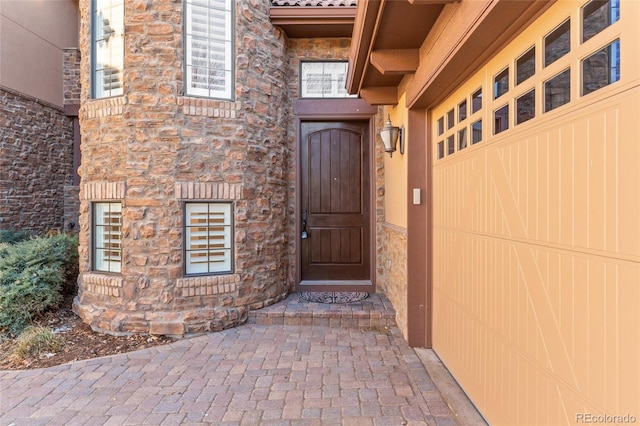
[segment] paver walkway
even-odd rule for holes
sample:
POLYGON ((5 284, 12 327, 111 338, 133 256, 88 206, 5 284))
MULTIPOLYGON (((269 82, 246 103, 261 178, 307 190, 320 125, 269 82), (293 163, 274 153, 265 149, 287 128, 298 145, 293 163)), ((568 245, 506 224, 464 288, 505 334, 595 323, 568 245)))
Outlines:
POLYGON ((68 425, 181 424, 257 425, 457 425, 455 417, 439 393, 414 350, 408 347, 396 326, 383 330, 295 325, 249 325, 179 341, 172 344, 119 355, 78 362, 40 370, 0 372, 0 425, 29 425, 52 424, 68 425))

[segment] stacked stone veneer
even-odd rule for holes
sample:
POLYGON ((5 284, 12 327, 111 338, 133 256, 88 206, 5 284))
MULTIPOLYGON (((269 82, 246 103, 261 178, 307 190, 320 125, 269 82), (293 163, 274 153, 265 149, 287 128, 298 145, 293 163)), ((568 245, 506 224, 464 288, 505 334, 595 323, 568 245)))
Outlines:
POLYGON ((406 229, 389 223, 382 224, 382 243, 378 251, 378 257, 383 265, 378 275, 378 286, 381 291, 385 293, 389 300, 393 305, 395 309, 395 316, 396 324, 406 339, 408 337, 407 316, 407 233, 406 229))
POLYGON ((0 229, 27 230, 40 234, 53 230, 61 230, 64 225, 64 187, 72 182, 73 140, 73 127, 72 120, 65 116, 61 108, 0 86, 1 107, 0 122, 0 210, 0 229))
POLYGON ((73 122, 74 130, 74 158, 71 182, 64 186, 64 228, 66 232, 77 233, 78 229, 77 225, 79 220, 79 191, 77 170, 80 160, 79 158, 75 158, 79 143, 77 110, 81 101, 81 87, 80 62, 81 64, 80 52, 78 48, 65 48, 63 51, 63 105, 66 113, 73 122))
POLYGON ((288 172, 292 166, 287 131, 289 97, 283 82, 287 81, 286 37, 269 23, 269 1, 243 0, 236 2, 235 100, 200 99, 183 95, 183 74, 182 3, 173 0, 125 1, 124 95, 115 98, 90 100, 90 0, 80 0, 82 101, 79 115, 82 132, 82 156, 80 196, 80 262, 79 293, 74 304, 75 311, 94 328, 113 333, 144 332, 175 335, 223 329, 246 321, 247 311, 273 303, 285 297, 290 287, 286 231, 289 219, 287 209, 289 185, 288 172), (184 277, 183 218, 184 201, 226 200, 234 204, 234 274, 198 277, 184 277), (121 274, 113 275, 93 271, 91 265, 91 204, 103 200, 122 202, 123 212, 121 274))
POLYGON ((79 105, 81 100, 81 74, 80 65, 81 61, 79 48, 65 48, 63 51, 63 105, 79 105))

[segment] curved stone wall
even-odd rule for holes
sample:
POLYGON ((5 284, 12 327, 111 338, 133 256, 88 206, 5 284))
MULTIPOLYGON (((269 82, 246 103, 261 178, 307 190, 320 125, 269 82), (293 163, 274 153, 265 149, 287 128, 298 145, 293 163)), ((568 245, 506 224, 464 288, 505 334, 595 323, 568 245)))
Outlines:
POLYGON ((125 1, 124 96, 98 100, 90 100, 90 0, 81 0, 82 106, 79 114, 82 134, 79 294, 74 303, 75 311, 94 328, 113 333, 145 332, 176 335, 222 329, 239 324, 246 319, 247 311, 273 303, 285 297, 289 289, 286 229, 290 163, 287 130, 287 94, 286 39, 268 20, 269 1, 236 0, 235 21, 235 100, 225 101, 182 96, 183 72, 182 3, 171 0, 125 1), (183 211, 184 201, 227 200, 234 204, 234 274, 190 277, 184 275, 183 211), (122 202, 122 266, 120 275, 91 271, 91 204, 101 200, 122 202))

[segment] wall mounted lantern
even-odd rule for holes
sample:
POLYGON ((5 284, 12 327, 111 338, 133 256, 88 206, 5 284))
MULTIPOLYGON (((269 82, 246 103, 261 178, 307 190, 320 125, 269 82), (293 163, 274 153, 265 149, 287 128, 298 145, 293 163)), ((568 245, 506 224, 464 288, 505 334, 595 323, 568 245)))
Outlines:
POLYGON ((390 119, 390 115, 388 115, 388 119, 385 126, 381 129, 379 133, 385 148, 385 152, 389 153, 391 158, 393 152, 396 151, 396 145, 399 138, 400 142, 400 153, 404 155, 404 126, 400 127, 393 126, 390 119))

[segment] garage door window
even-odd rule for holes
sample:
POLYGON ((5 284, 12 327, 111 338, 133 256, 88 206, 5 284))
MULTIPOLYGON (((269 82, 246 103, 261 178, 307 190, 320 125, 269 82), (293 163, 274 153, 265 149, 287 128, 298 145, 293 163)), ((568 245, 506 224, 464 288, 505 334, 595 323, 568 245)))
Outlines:
POLYGON ((620 0, 592 0, 583 7, 582 12, 583 27, 582 32, 582 42, 585 42, 612 24, 618 21, 620 16, 620 0))
POLYGON ((509 127, 509 106, 505 105, 494 112, 494 134, 498 134, 508 129, 509 127))
POLYGON ((509 89, 509 71, 508 66, 506 69, 502 70, 499 74, 494 77, 494 99, 496 99, 503 95, 507 93, 509 89))
POLYGON ((535 45, 516 60, 516 86, 524 82, 535 74, 535 45))
POLYGON ((563 105, 568 103, 570 100, 570 85, 571 81, 570 76, 570 69, 568 69, 545 82, 544 86, 545 108, 545 112, 548 112, 563 105))
POLYGON ((582 95, 586 95, 615 82, 620 79, 620 41, 617 40, 607 46, 599 50, 582 61, 582 78, 583 82, 582 91, 582 95))
POLYGON ((535 117, 535 89, 526 93, 520 97, 516 101, 516 124, 520 124, 525 122, 535 117))
POLYGON ((545 66, 548 66, 565 55, 570 51, 570 20, 566 20, 554 30, 545 37, 544 44, 545 66))

